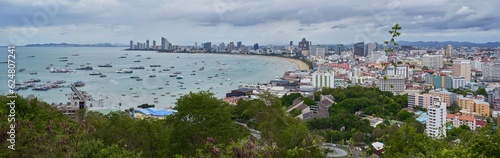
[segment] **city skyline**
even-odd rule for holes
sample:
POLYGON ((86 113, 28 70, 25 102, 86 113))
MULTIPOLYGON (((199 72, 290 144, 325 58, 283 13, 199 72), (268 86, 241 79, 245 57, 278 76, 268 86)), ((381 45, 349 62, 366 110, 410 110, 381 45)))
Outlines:
POLYGON ((414 41, 467 41, 479 43, 499 41, 500 33, 500 23, 494 23, 500 20, 500 16, 494 12, 500 2, 489 0, 478 2, 443 0, 436 1, 424 0, 418 2, 385 0, 368 4, 363 1, 338 1, 332 2, 323 0, 309 1, 255 1, 249 2, 237 0, 217 0, 209 2, 203 2, 187 0, 181 1, 150 1, 144 4, 126 0, 92 1, 24 1, 2 0, 5 8, 0 10, 2 19, 8 19, 0 22, 0 45, 14 44, 19 45, 50 42, 59 43, 125 43, 129 41, 161 40, 151 38, 164 36, 173 43, 180 45, 192 45, 196 42, 200 43, 209 41, 214 43, 243 41, 243 45, 253 45, 254 43, 285 44, 292 39, 296 43, 304 37, 313 44, 326 44, 333 43, 348 44, 360 42, 370 43, 375 42, 381 43, 390 38, 387 32, 393 24, 398 23, 403 27, 402 36, 397 40, 414 41))

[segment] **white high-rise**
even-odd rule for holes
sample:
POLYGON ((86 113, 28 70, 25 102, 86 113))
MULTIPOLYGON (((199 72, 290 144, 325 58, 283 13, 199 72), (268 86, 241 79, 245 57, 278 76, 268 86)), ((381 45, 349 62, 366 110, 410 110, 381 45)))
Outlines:
POLYGON ((446 128, 445 123, 446 125, 446 103, 442 101, 440 97, 436 96, 433 99, 433 103, 428 109, 427 114, 426 129, 425 131, 430 137, 435 138, 442 138, 446 137, 446 128))
POLYGON ((334 74, 333 74, 329 72, 321 72, 315 71, 317 72, 312 73, 312 85, 316 88, 321 88, 326 87, 331 88, 335 88, 335 83, 334 74))

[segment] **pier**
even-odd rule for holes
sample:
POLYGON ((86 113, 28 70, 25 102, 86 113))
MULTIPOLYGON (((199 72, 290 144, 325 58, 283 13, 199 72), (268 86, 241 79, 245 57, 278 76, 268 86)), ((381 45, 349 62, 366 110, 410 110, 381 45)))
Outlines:
POLYGON ((85 106, 86 101, 89 100, 90 100, 91 96, 90 98, 86 95, 81 92, 83 91, 79 91, 76 87, 75 84, 70 84, 70 87, 73 92, 73 94, 75 94, 77 98, 77 99, 73 96, 70 98, 74 100, 78 100, 78 104, 80 109, 83 109, 85 106))

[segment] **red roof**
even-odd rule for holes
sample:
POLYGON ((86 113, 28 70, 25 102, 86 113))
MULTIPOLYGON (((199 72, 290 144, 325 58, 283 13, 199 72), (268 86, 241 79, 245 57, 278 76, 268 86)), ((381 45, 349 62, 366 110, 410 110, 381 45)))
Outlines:
POLYGON ((483 127, 485 126, 485 122, 481 120, 476 120, 476 126, 480 126, 483 127))

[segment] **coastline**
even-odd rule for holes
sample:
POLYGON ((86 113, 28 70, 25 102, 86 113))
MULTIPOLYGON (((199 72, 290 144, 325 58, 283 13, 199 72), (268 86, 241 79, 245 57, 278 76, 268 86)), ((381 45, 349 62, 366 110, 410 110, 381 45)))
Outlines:
MULTIPOLYGON (((297 70, 310 70, 308 65, 304 62, 300 60, 291 58, 284 57, 278 56, 274 56, 255 54, 240 54, 222 53, 187 53, 190 54, 205 54, 222 55, 228 55, 245 56, 255 56, 265 58, 283 59, 293 63, 296 65, 297 65, 297 70)), ((177 52, 158 52, 158 51, 155 53, 176 53, 183 54, 185 53, 177 52)), ((129 51, 131 50, 126 50, 129 51)))

